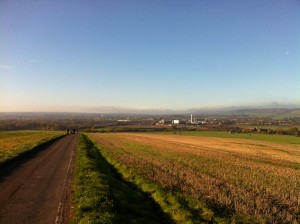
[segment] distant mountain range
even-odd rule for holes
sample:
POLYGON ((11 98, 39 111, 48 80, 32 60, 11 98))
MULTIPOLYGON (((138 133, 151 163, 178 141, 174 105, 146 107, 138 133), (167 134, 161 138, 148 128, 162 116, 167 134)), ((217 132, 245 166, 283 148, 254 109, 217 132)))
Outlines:
POLYGON ((268 117, 276 119, 283 118, 296 117, 300 117, 300 108, 289 109, 285 108, 276 108, 274 109, 243 109, 231 111, 225 113, 223 114, 227 114, 239 116, 249 116, 264 117, 268 117))
POLYGON ((200 107, 178 110, 171 109, 151 108, 131 108, 111 106, 104 106, 85 108, 81 108, 81 112, 96 113, 119 113, 142 114, 186 114, 190 113, 199 114, 216 114, 231 113, 235 112, 244 113, 249 110, 249 112, 253 113, 252 109, 253 110, 275 110, 272 113, 279 109, 280 110, 288 110, 300 108, 300 104, 298 105, 292 104, 288 104, 270 103, 272 104, 253 106, 240 106, 218 107, 200 107))
POLYGON ((194 110, 193 113, 197 114, 226 115, 246 116, 267 117, 275 118, 292 117, 300 117, 300 105, 290 104, 284 104, 273 103, 269 104, 256 106, 240 106, 230 107, 216 108, 212 109, 212 108, 194 110))
POLYGON ((129 114, 150 115, 172 115, 179 114, 212 115, 227 116, 231 115, 242 116, 270 117, 272 118, 295 117, 300 117, 300 105, 298 108, 290 106, 284 107, 276 107, 272 108, 268 106, 263 107, 237 107, 203 108, 196 108, 184 110, 179 110, 157 109, 136 109, 116 107, 102 107, 92 108, 85 112, 91 113, 116 114, 129 114))

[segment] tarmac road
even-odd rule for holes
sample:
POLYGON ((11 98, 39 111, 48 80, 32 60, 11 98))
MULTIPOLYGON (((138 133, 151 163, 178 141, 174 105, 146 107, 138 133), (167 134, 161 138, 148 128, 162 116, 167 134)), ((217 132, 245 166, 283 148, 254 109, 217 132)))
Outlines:
POLYGON ((72 134, 59 139, 47 146, 43 148, 29 158, 21 159, 14 164, 13 168, 8 169, 5 173, 0 175, 0 224, 32 224, 41 223, 45 224, 52 223, 69 223, 70 219, 70 199, 71 189, 70 185, 73 169, 76 141, 79 134, 72 134))

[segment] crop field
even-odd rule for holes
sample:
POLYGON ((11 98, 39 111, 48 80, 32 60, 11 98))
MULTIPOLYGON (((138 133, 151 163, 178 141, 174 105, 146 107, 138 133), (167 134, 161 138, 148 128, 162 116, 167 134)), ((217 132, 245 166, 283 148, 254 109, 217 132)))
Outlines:
MULTIPOLYGON (((185 217, 179 217, 175 210, 171 211, 164 209, 176 223, 188 223, 183 220, 189 220, 189 223, 299 223, 300 207, 300 151, 299 138, 295 137, 282 140, 269 138, 258 140, 262 136, 251 136, 252 139, 233 138, 197 136, 188 136, 196 133, 192 132, 181 135, 174 134, 118 133, 93 133, 88 136, 97 143, 102 154, 122 172, 125 168, 130 170, 130 174, 135 175, 129 181, 140 179, 135 182, 143 181, 161 187, 164 191, 175 196, 174 200, 180 203, 177 210, 186 210, 185 217)), ((147 191, 155 198, 156 194, 154 188, 147 191)), ((162 208, 167 205, 160 204, 162 208)), ((172 202, 168 201, 170 207, 172 202)))
POLYGON ((48 141, 63 134, 63 132, 57 131, 6 131, 4 132, 0 132, 0 164, 7 160, 17 156, 22 153, 31 149, 37 146, 38 145, 48 141))
MULTIPOLYGON (((228 132, 220 131, 177 131, 173 132, 169 131, 167 132, 161 132, 159 133, 170 135, 174 135, 190 136, 207 137, 228 138, 240 139, 255 140, 272 142, 277 143, 298 144, 300 145, 300 137, 298 137, 287 135, 275 135, 277 134, 272 135, 268 134, 250 133, 229 134, 228 132)), ((158 131, 157 134, 159 134, 158 131)))

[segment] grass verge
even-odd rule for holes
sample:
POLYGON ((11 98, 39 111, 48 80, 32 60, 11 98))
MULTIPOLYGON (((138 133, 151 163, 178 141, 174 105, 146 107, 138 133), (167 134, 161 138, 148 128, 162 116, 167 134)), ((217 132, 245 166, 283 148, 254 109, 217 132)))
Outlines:
POLYGON ((75 174, 73 186, 74 190, 74 197, 73 201, 74 207, 74 212, 73 223, 120 223, 124 224, 145 223, 143 224, 166 223, 170 224, 174 223, 169 216, 164 214, 161 210, 160 206, 152 200, 147 193, 141 191, 134 185, 122 179, 122 177, 115 168, 108 163, 102 156, 98 149, 91 140, 90 141, 86 135, 81 135, 78 142, 75 166, 75 174))
POLYGON ((74 186, 74 212, 73 223, 112 223, 114 215, 112 211, 113 209, 113 203, 109 196, 109 187, 106 179, 104 175, 99 172, 99 164, 97 161, 99 156, 96 149, 92 147, 88 139, 83 135, 81 135, 78 141, 75 165, 75 174, 73 188, 74 186))

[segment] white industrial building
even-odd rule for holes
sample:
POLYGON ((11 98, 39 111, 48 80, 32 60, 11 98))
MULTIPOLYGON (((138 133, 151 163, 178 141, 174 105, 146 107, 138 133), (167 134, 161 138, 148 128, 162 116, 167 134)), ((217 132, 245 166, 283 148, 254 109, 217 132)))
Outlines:
POLYGON ((173 124, 177 125, 181 123, 180 122, 179 120, 173 120, 172 123, 173 124))
POLYGON ((196 121, 196 118, 193 118, 193 115, 191 114, 190 124, 197 125, 205 125, 209 124, 205 121, 196 121))

